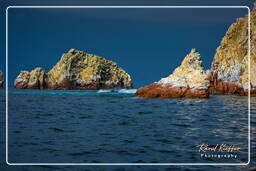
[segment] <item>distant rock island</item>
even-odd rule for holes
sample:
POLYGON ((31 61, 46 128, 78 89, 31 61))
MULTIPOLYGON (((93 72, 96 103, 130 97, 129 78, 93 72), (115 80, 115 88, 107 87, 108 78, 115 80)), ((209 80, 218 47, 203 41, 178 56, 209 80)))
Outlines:
POLYGON ((172 74, 165 78, 163 78, 159 81, 152 84, 148 86, 138 89, 135 95, 139 97, 150 98, 176 98, 180 97, 193 98, 205 98, 209 97, 209 92, 208 90, 210 85, 207 74, 203 67, 202 60, 200 54, 193 48, 190 53, 185 57, 181 65, 177 68, 176 68, 172 74))
POLYGON ((21 71, 17 77, 14 83, 14 87, 20 89, 99 89, 122 88, 131 88, 133 87, 131 78, 129 74, 127 73, 114 62, 92 54, 85 53, 82 51, 71 49, 65 54, 63 54, 59 62, 47 73, 40 67, 36 68, 30 72, 26 71, 21 71))
POLYGON ((248 95, 248 88, 250 85, 251 91, 251 95, 256 97, 256 2, 253 9, 250 14, 250 32, 251 46, 250 63, 251 61, 250 70, 250 75, 251 79, 249 83, 248 74, 249 76, 248 69, 248 15, 244 18, 239 18, 236 22, 231 25, 222 40, 220 46, 216 49, 216 53, 213 60, 212 65, 210 79, 210 92, 214 94, 216 93, 221 94, 229 94, 248 95))
POLYGON ((3 73, 4 72, 0 71, 0 88, 3 88, 4 86, 4 82, 3 73))

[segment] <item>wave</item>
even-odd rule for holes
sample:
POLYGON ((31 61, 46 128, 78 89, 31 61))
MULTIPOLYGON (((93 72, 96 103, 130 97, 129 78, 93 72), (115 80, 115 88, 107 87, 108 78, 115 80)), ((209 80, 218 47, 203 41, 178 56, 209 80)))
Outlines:
POLYGON ((136 89, 101 89, 96 92, 98 93, 113 93, 128 94, 133 94, 138 90, 136 89))
POLYGON ((117 92, 120 93, 131 94, 135 94, 137 90, 138 89, 121 89, 117 92))
POLYGON ((101 89, 96 92, 98 93, 110 93, 114 91, 110 89, 109 90, 103 89, 101 89))

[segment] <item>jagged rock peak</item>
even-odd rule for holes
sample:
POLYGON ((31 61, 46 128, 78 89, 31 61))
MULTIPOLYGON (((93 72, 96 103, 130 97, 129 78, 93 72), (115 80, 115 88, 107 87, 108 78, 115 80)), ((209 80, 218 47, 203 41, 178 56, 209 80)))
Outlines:
POLYGON ((203 70, 202 60, 201 57, 200 53, 197 52, 195 48, 192 48, 190 53, 185 57, 180 67, 189 67, 189 69, 196 69, 203 70))
POLYGON ((157 97, 164 98, 180 97, 193 98, 207 98, 209 95, 208 89, 209 87, 209 83, 208 76, 206 72, 203 68, 203 66, 200 54, 193 48, 190 53, 185 57, 180 66, 176 68, 172 74, 165 78, 163 78, 159 81, 152 84, 139 89, 138 90, 135 95, 139 97, 152 98, 159 98, 157 97))
POLYGON ((203 67, 202 58, 201 60, 201 55, 193 48, 190 53, 186 56, 179 67, 175 69, 173 73, 167 77, 162 79, 158 82, 156 83, 163 84, 169 84, 175 87, 184 87, 206 89, 209 87, 209 83, 207 74, 203 67))

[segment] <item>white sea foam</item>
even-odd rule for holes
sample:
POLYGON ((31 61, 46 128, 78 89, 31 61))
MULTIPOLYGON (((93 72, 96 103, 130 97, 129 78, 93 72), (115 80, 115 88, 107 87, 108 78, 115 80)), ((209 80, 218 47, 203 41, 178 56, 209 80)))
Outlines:
POLYGON ((117 92, 120 93, 132 94, 136 93, 137 89, 121 89, 117 92))
POLYGON ((136 89, 101 89, 96 92, 98 93, 113 93, 128 94, 133 94, 138 90, 136 89))
POLYGON ((96 92, 98 93, 109 93, 114 91, 110 89, 107 90, 103 89, 102 89, 101 89, 96 92))

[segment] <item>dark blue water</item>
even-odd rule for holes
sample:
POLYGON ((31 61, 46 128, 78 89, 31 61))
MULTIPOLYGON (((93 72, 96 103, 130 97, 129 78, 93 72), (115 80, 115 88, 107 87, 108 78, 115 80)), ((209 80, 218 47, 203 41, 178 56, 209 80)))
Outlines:
MULTIPOLYGON (((9 143, 8 147, 9 151, 8 159, 9 163, 246 163, 248 159, 248 98, 237 96, 212 96, 208 99, 145 99, 134 97, 132 91, 80 91, 64 91, 18 90, 10 89, 9 94, 9 108, 8 121, 9 143), (223 143, 241 148, 240 150, 232 153, 237 158, 203 158, 196 145, 205 144, 214 145, 223 143)), ((256 99, 252 97, 252 126, 251 131, 255 131, 255 119, 256 99)), ((0 91, 1 109, 3 114, 5 99, 4 89, 0 91)), ((230 154, 225 151, 217 154, 230 154)), ((186 166, 185 169, 192 169, 192 166, 186 166)), ((217 167, 203 166, 212 169, 217 167)), ((251 144, 255 148, 255 140, 251 144)))

